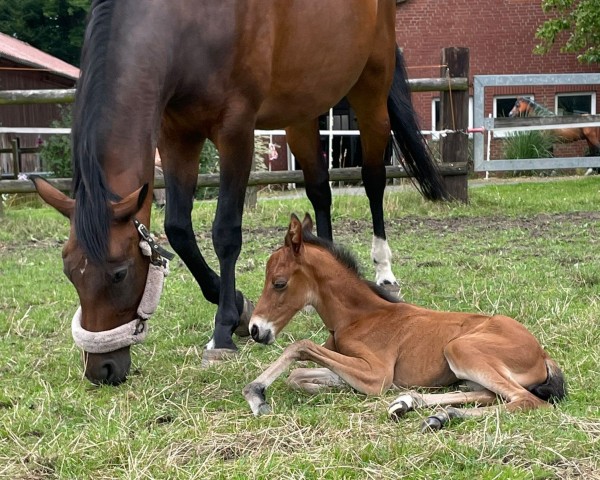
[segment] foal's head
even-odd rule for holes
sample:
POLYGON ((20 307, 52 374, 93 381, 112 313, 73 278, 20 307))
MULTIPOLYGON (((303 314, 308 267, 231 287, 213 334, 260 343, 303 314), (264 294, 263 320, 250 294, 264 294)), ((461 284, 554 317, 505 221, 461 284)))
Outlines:
MULTIPOLYGON (((95 259, 81 243, 77 236, 74 222, 77 205, 76 200, 70 198, 40 178, 32 178, 38 192, 43 199, 71 221, 71 228, 69 237, 63 248, 63 271, 74 286, 78 294, 81 307, 80 327, 89 332, 101 332, 113 329, 134 320, 144 290, 148 271, 149 259, 141 253, 139 245, 140 237, 132 220, 145 202, 148 187, 144 187, 118 202, 110 202, 109 206, 111 217, 110 225, 107 235, 107 251, 102 259, 95 259)), ((118 384, 125 380, 131 365, 129 345, 110 352, 96 353, 84 352, 85 376, 94 383, 118 384)))
POLYGON ((254 340, 260 343, 269 344, 273 342, 278 334, 298 311, 308 304, 318 308, 330 303, 335 297, 337 301, 348 301, 343 295, 349 295, 348 291, 344 291, 344 275, 333 277, 333 272, 341 272, 333 265, 339 265, 351 276, 355 277, 378 296, 389 302, 398 303, 398 298, 383 288, 362 278, 356 259, 345 249, 327 240, 312 235, 313 221, 307 213, 302 222, 292 213, 284 245, 275 251, 267 261, 265 284, 261 295, 249 324, 250 332, 254 340), (333 291, 325 290, 328 283, 325 278, 333 279, 340 288, 333 291))
POLYGON ((292 214, 284 245, 275 251, 267 261, 265 282, 262 294, 256 306, 249 324, 251 336, 257 342, 265 344, 273 343, 277 335, 298 311, 311 302, 312 295, 315 290, 314 279, 307 274, 303 260, 305 248, 303 238, 312 231, 313 221, 307 213, 302 223, 296 215, 292 214))

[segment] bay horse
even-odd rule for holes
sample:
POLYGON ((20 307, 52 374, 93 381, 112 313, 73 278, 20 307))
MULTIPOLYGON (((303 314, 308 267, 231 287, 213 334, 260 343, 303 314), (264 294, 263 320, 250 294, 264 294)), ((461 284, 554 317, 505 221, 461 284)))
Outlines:
MULTIPOLYGON (((255 415, 271 412, 265 398, 265 389, 296 361, 312 361, 324 368, 298 368, 290 373, 288 383, 312 393, 328 387, 346 384, 362 393, 376 395, 392 387, 444 387, 465 380, 475 391, 424 395, 413 392, 401 396, 389 406, 389 414, 396 419, 411 409, 439 405, 459 405, 464 403, 493 404, 499 397, 506 402, 504 408, 510 412, 551 406, 548 402, 562 399, 567 394, 562 371, 542 348, 534 336, 520 323, 507 316, 435 311, 399 301, 375 284, 364 280, 358 272, 356 262, 347 251, 311 233, 312 221, 308 213, 302 222, 293 214, 283 244, 267 260, 265 284, 249 324, 252 337, 258 343, 269 344, 304 305, 313 305, 330 334, 322 347, 307 339, 297 341, 288 346, 277 360, 242 391, 255 415)), ((425 420, 423 428, 438 430, 451 419, 478 416, 500 406, 489 406, 485 408, 450 409, 436 413, 425 420)))
MULTIPOLYGON (((111 332, 134 321, 144 294, 151 259, 161 264, 161 255, 144 256, 138 245, 142 232, 147 232, 150 220, 155 147, 160 151, 166 187, 165 231, 170 244, 192 273, 206 299, 217 306, 214 333, 204 353, 210 361, 237 350, 231 334, 240 326, 240 315, 248 320, 251 303, 235 288, 235 265, 241 249, 243 201, 253 157, 254 129, 285 128, 289 145, 303 169, 307 195, 314 208, 318 234, 331 239, 331 196, 328 169, 319 152, 318 117, 346 95, 359 120, 363 151, 362 175, 373 219, 373 259, 378 267, 378 283, 395 283, 390 267, 391 255, 384 229, 383 195, 386 181, 383 159, 391 131, 406 168, 427 199, 440 200, 448 197, 443 182, 421 136, 410 96, 403 59, 395 41, 395 2, 391 0, 324 0, 307 5, 303 2, 222 0, 93 0, 82 50, 81 75, 77 87, 72 134, 74 198, 69 198, 37 177, 33 179, 42 198, 70 219, 71 231, 63 250, 64 271, 77 290, 82 310, 74 323, 88 344, 95 344, 93 333, 111 332), (208 265, 197 246, 191 219, 200 152, 207 138, 219 149, 220 188, 211 236, 219 264, 219 274, 208 265)), ((94 383, 118 384, 125 380, 131 364, 128 344, 113 351, 104 346, 85 351, 85 376, 94 383)), ((134 344, 143 322, 137 322, 126 333, 134 344)))
MULTIPOLYGON (((584 139, 588 144, 590 156, 600 156, 600 127, 574 127, 572 128, 563 128, 550 130, 558 142, 565 143, 569 143, 584 139)), ((553 112, 529 98, 520 96, 516 100, 515 104, 509 113, 509 118, 524 117, 547 117, 556 116, 553 112)))

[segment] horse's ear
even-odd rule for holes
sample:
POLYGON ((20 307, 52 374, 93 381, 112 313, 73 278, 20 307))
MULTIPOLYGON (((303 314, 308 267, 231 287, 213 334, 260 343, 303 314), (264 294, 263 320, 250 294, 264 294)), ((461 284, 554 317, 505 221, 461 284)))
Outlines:
POLYGON ((133 217, 141 208, 147 196, 149 187, 148 184, 145 184, 122 200, 118 202, 111 202, 111 206, 113 214, 113 218, 118 221, 127 221, 133 218, 133 217))
POLYGON ((302 225, 298 217, 294 214, 292 214, 285 240, 285 245, 291 248, 292 251, 296 256, 300 254, 302 246, 302 225))
POLYGON ((33 183, 40 197, 48 204, 53 207, 67 218, 71 218, 73 214, 75 206, 75 201, 57 189, 41 177, 34 175, 30 175, 29 178, 33 183))
POLYGON ((303 231, 307 231, 312 233, 314 225, 313 221, 309 213, 307 211, 304 218, 302 222, 302 227, 303 231))

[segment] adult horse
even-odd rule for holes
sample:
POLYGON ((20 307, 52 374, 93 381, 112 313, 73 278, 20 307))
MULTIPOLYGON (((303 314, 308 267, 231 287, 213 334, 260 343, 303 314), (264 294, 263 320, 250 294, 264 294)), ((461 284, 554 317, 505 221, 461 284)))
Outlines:
MULTIPOLYGON (((586 140, 591 156, 600 156, 600 127, 575 127, 571 128, 563 128, 550 130, 557 140, 562 143, 569 143, 580 140, 586 140)), ((518 97, 513 107, 509 113, 509 117, 513 118, 518 117, 547 117, 556 116, 553 112, 529 98, 525 97, 518 97)))
POLYGON ((234 268, 241 248, 243 200, 253 153, 253 130, 285 127, 290 148, 303 167, 307 194, 314 207, 318 234, 331 239, 331 195, 327 168, 320 155, 317 117, 346 95, 357 115, 363 141, 363 178, 373 218, 374 260, 383 270, 378 281, 391 282, 390 253, 385 237, 382 202, 385 183, 383 153, 393 131, 410 174, 415 177, 427 199, 445 198, 442 182, 421 138, 407 87, 403 61, 395 43, 395 2, 391 0, 327 0, 306 3, 283 0, 95 0, 92 5, 82 53, 82 75, 78 83, 73 126, 74 200, 65 196, 42 181, 34 180, 41 196, 71 220, 71 233, 63 251, 64 270, 78 292, 81 308, 72 323, 86 341, 85 374, 92 382, 117 384, 125 380, 130 366, 129 343, 136 343, 140 329, 145 331, 138 307, 147 301, 144 292, 157 290, 148 275, 150 258, 160 265, 160 257, 143 255, 138 243, 150 219, 154 151, 157 144, 161 155, 167 193, 165 229, 169 242, 193 274, 207 300, 218 305, 213 336, 209 345, 211 358, 236 349, 232 336, 248 303, 235 286, 234 268), (207 265, 197 246, 190 217, 198 171, 198 160, 205 138, 214 142, 220 154, 220 187, 212 235, 220 269, 220 276, 207 265), (109 348, 113 337, 119 337, 118 349, 109 348))

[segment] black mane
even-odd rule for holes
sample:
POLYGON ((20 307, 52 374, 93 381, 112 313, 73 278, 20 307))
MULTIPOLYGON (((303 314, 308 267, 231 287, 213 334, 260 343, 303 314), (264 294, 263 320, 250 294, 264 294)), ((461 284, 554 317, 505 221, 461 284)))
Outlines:
POLYGON ((392 294, 389 291, 373 282, 365 279, 362 273, 358 262, 352 253, 345 247, 333 243, 332 241, 315 236, 310 230, 304 228, 303 233, 303 239, 306 243, 322 247, 333 255, 335 259, 352 272, 375 293, 381 298, 391 303, 401 303, 402 301, 392 294))
POLYGON ((114 0, 95 0, 91 6, 81 59, 81 74, 77 87, 73 120, 72 138, 73 192, 76 200, 75 229, 78 241, 92 261, 103 262, 107 253, 111 211, 109 207, 109 200, 114 200, 115 196, 108 190, 102 167, 106 141, 108 111, 106 105, 106 100, 110 94, 108 81, 110 77, 106 70, 114 5, 114 0))

